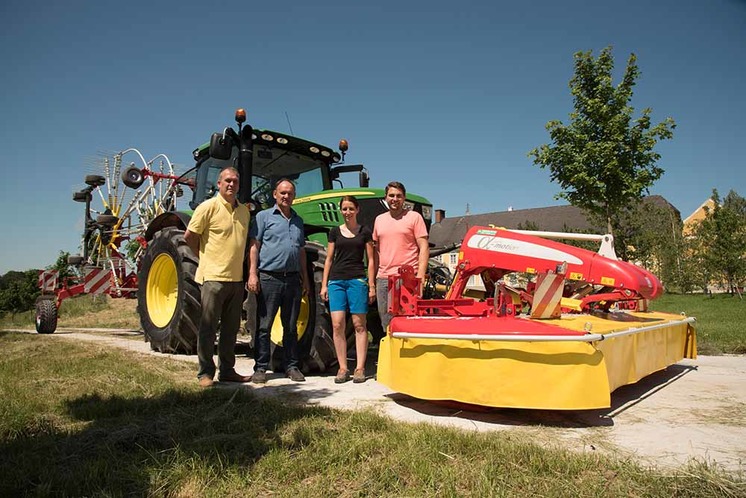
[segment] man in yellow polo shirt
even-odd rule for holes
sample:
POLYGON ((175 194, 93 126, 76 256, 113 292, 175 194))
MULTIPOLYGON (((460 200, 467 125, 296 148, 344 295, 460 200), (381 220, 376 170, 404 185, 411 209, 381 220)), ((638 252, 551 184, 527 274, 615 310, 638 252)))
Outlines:
POLYGON ((228 167, 221 171, 218 178, 218 195, 200 204, 194 212, 185 234, 186 241, 193 253, 200 258, 195 280, 201 285, 201 315, 197 348, 199 363, 198 377, 200 386, 209 387, 213 385, 216 368, 213 358, 218 325, 220 321, 220 333, 218 341, 218 380, 225 382, 249 382, 251 377, 238 374, 235 370, 235 343, 240 322, 243 297, 243 267, 250 216, 247 206, 239 203, 236 197, 239 187, 239 173, 234 167, 228 167))

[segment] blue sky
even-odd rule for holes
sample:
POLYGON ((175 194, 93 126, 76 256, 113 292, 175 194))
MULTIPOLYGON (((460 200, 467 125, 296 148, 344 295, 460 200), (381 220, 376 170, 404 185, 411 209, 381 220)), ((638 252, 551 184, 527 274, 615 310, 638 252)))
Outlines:
POLYGON ((612 46, 619 75, 634 51, 641 71, 632 104, 637 110, 652 106, 654 123, 671 115, 678 125, 673 139, 657 145, 665 175, 651 188, 688 216, 717 188, 723 196, 731 189, 746 197, 746 176, 744 160, 746 101, 746 2, 733 0, 525 1, 501 1, 251 2, 89 1, 53 2, 6 0, 0 6, 4 26, 0 34, 2 121, 0 137, 3 176, 0 221, 5 240, 1 248, 0 272, 43 267, 53 263, 60 250, 76 253, 82 230, 82 205, 70 200, 99 153, 137 147, 147 159, 164 152, 183 170, 192 165, 191 151, 232 121, 234 108, 245 107, 254 127, 289 132, 288 116, 295 134, 334 147, 342 136, 350 141, 349 163, 365 163, 375 186, 397 179, 451 216, 489 212, 563 204, 553 198, 560 189, 527 156, 528 151, 550 140, 544 126, 551 118, 567 122, 573 105, 567 85, 573 73, 573 53, 612 46))

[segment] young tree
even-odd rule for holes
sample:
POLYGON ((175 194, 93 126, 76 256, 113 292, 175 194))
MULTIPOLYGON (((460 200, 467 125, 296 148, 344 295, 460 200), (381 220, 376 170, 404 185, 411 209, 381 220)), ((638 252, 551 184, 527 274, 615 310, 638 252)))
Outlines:
POLYGON ((676 278, 677 285, 681 291, 687 293, 700 289, 707 294, 708 285, 712 280, 712 275, 705 261, 707 252, 707 248, 703 245, 701 240, 695 236, 684 237, 683 250, 680 255, 680 264, 676 278))
POLYGON ((559 183, 562 190, 557 196, 584 210, 605 220, 610 234, 618 226, 617 215, 640 200, 652 185, 665 172, 655 164, 661 156, 652 149, 659 140, 672 138, 676 122, 670 117, 651 128, 651 108, 645 108, 639 118, 633 120, 634 109, 630 104, 633 94, 633 88, 640 74, 634 53, 630 55, 622 81, 615 87, 612 83, 613 58, 610 47, 605 47, 595 59, 591 51, 575 53, 575 72, 569 84, 574 102, 574 110, 570 115, 571 122, 568 126, 557 120, 549 121, 546 126, 553 144, 542 145, 529 152, 538 166, 550 169, 551 180, 559 183))
POLYGON ((623 260, 632 260, 640 264, 657 275, 667 287, 673 282, 676 271, 675 266, 679 264, 678 257, 683 248, 682 224, 680 214, 675 208, 658 196, 651 196, 643 198, 643 201, 620 211, 616 216, 618 225, 615 231, 615 246, 618 257, 623 260))
POLYGON ((65 251, 60 250, 57 258, 54 264, 48 266, 47 269, 50 270, 57 270, 60 281, 65 278, 71 276, 70 267, 68 263, 68 258, 70 255, 70 253, 65 251))
POLYGON ((731 293, 735 292, 735 287, 743 282, 746 277, 746 200, 735 192, 731 190, 722 203, 717 190, 713 190, 712 200, 714 205, 712 209, 705 208, 707 214, 694 232, 703 250, 702 257, 704 264, 712 274, 721 276, 731 293))

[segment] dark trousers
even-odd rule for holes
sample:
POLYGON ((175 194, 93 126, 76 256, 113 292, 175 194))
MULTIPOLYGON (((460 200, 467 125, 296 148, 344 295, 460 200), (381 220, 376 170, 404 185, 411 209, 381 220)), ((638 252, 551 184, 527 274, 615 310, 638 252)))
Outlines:
POLYGON ((234 371, 235 363, 235 341, 240 324, 243 295, 243 282, 233 282, 205 281, 201 288, 201 315, 197 348, 199 363, 198 378, 205 376, 214 377, 216 370, 213 358, 218 325, 220 322, 220 333, 218 341, 218 363, 221 374, 228 374, 234 371))
POLYGON ((257 297, 257 335, 255 343, 255 370, 268 370, 270 359, 270 331, 272 330, 275 318, 279 309, 281 323, 283 328, 282 343, 284 351, 284 367, 286 371, 291 368, 298 367, 299 361, 298 355, 297 322, 299 315, 302 292, 300 275, 296 273, 282 276, 260 272, 260 291, 257 297))
POLYGON ((384 334, 387 333, 387 329, 392 317, 388 310, 389 301, 388 286, 388 278, 376 278, 376 284, 377 306, 382 327, 384 334))

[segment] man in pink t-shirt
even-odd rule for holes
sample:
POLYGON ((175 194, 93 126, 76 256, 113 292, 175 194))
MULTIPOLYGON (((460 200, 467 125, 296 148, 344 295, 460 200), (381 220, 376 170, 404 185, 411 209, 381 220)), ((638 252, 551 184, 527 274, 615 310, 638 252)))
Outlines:
POLYGON ((403 265, 411 265, 415 269, 417 278, 423 280, 426 273, 429 254, 428 233, 422 216, 418 213, 404 208, 406 193, 404 185, 398 182, 390 182, 385 189, 385 196, 389 211, 376 216, 372 237, 375 243, 376 265, 378 269, 376 277, 376 293, 379 313, 384 333, 387 330, 391 317, 388 311, 388 276, 397 275, 399 268, 403 265))

